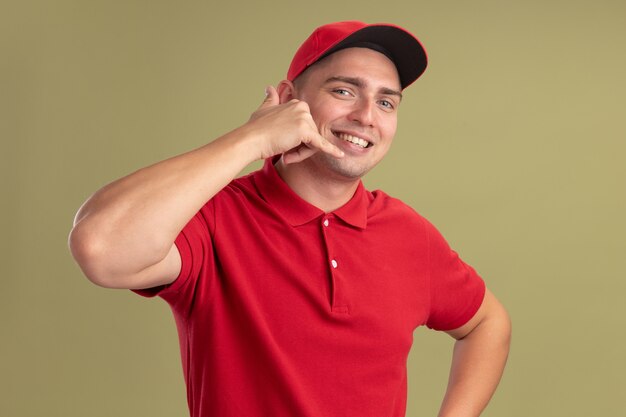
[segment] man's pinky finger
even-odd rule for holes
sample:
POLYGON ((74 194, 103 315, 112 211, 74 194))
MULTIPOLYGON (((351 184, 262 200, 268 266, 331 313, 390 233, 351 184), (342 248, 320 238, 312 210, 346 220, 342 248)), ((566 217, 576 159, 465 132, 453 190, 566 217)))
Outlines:
POLYGON ((321 150, 336 157, 340 158, 344 156, 344 152, 335 145, 330 142, 324 138, 322 137, 320 140, 320 150, 321 150))

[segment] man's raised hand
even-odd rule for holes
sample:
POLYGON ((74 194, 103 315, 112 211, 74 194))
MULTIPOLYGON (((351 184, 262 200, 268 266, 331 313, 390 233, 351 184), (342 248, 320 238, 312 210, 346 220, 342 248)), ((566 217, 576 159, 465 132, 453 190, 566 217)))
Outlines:
POLYGON ((338 148, 320 135, 306 102, 295 99, 281 104, 278 93, 273 86, 267 86, 266 91, 266 97, 258 109, 254 112, 246 125, 262 138, 260 145, 261 160, 279 154, 283 154, 283 160, 286 164, 299 162, 319 151, 325 152, 339 158, 343 157, 343 152, 338 148))

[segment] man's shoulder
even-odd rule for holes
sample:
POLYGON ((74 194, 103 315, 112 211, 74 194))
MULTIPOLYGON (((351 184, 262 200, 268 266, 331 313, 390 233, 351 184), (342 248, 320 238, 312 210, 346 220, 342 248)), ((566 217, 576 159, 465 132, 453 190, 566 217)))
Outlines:
POLYGON ((398 228, 406 232, 412 233, 423 236, 430 236, 430 239, 444 239, 440 231, 429 220, 421 214, 412 206, 400 199, 392 196, 381 190, 376 190, 372 191, 367 191, 371 199, 368 222, 376 219, 384 227, 398 228))
POLYGON ((370 196, 371 204, 374 206, 380 206, 380 209, 395 209, 410 212, 416 214, 418 214, 416 210, 408 204, 399 198, 390 195, 386 192, 379 189, 368 191, 368 193, 370 196))
POLYGON ((246 205, 248 201, 253 201, 260 198, 259 193, 254 182, 252 173, 233 179, 202 206, 199 212, 211 212, 218 207, 236 205, 246 205))
POLYGON ((390 195, 384 191, 377 189, 378 190, 368 191, 370 198, 370 208, 369 212, 373 215, 382 215, 386 216, 399 217, 405 220, 413 220, 421 223, 424 219, 418 212, 417 210, 399 198, 390 195))
POLYGON ((229 182, 222 190, 216 194, 216 196, 233 195, 253 195, 258 194, 258 190, 255 184, 255 178, 256 171, 251 173, 238 177, 229 182))

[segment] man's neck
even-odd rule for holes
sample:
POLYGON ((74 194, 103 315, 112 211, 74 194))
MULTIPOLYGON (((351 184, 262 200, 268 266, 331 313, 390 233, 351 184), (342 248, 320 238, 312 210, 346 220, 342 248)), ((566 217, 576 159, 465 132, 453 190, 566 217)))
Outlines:
POLYGON ((275 163, 275 168, 280 176, 298 196, 327 213, 335 210, 347 203, 353 196, 360 182, 360 179, 344 180, 339 180, 322 175, 314 170, 310 164, 306 163, 307 161, 291 164, 284 164, 282 158, 275 163))

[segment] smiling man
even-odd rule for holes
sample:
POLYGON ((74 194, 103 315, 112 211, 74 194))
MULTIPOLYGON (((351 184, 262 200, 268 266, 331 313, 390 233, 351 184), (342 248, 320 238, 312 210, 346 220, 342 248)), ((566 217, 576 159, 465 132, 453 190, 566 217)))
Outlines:
POLYGON ((103 287, 131 289, 144 296, 160 296, 170 304, 177 324, 191 416, 253 416, 396 417, 405 415, 407 389, 406 362, 415 328, 423 325, 446 332, 456 339, 449 383, 439 416, 478 416, 486 406, 501 377, 509 348, 510 324, 506 311, 486 288, 482 279, 453 252, 437 230, 411 208, 380 191, 366 191, 360 179, 387 154, 395 135, 403 90, 420 76, 426 68, 426 55, 420 42, 407 31, 394 25, 341 22, 318 27, 296 52, 284 81, 266 89, 266 98, 247 123, 200 148, 137 171, 100 189, 79 209, 70 238, 70 250, 88 278, 103 287), (241 178, 235 178, 246 165, 261 158, 266 162, 262 170, 241 178))

